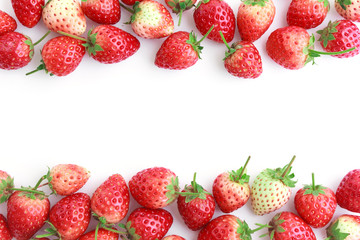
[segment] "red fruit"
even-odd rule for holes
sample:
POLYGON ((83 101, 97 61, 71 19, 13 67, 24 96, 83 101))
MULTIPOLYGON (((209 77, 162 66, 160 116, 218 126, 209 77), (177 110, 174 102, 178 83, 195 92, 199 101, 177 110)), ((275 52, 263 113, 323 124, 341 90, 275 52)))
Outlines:
POLYGON ((42 9, 45 3, 45 0, 11 0, 14 11, 17 18, 21 24, 29 28, 31 28, 35 26, 40 20, 42 15, 42 9))
POLYGON ((31 238, 37 231, 41 229, 45 222, 48 218, 50 209, 50 203, 48 198, 42 195, 33 195, 30 197, 28 193, 20 191, 15 191, 11 196, 8 201, 7 206, 7 216, 9 229, 13 237, 14 237, 18 240, 27 240, 31 238))
POLYGON ((197 184, 195 180, 197 174, 194 174, 194 179, 191 183, 191 185, 186 186, 184 190, 181 192, 177 202, 179 212, 183 219, 185 223, 190 229, 195 231, 200 229, 211 220, 214 214, 215 210, 215 201, 213 196, 204 189, 201 185, 197 184))
POLYGON ((334 22, 330 21, 327 27, 322 30, 316 32, 321 35, 319 40, 323 48, 326 52, 334 52, 346 50, 356 46, 356 49, 347 53, 336 55, 331 55, 339 58, 345 58, 352 57, 360 53, 360 30, 355 24, 348 20, 338 20, 334 22))
POLYGON ((15 31, 17 27, 17 23, 16 23, 15 19, 5 12, 0 10, 0 35, 5 34, 3 33, 11 32, 15 31))
POLYGON ((50 170, 50 177, 52 178, 50 183, 52 187, 56 194, 65 196, 70 195, 76 192, 83 187, 90 177, 90 173, 84 168, 80 166, 73 164, 59 164, 55 166, 50 170))
POLYGON ((12 238, 6 219, 1 213, 0 216, 0 239, 3 240, 11 240, 12 238))
POLYGON ((54 227, 56 232, 62 240, 75 240, 79 238, 86 230, 89 224, 91 215, 90 206, 90 198, 87 194, 83 193, 77 193, 70 195, 63 198, 59 201, 51 208, 49 220, 54 227))
POLYGON ((339 206, 348 210, 354 212, 360 213, 360 169, 354 169, 346 174, 344 178, 341 181, 337 189, 336 194, 336 198, 339 206))
POLYGON ((13 192, 12 188, 14 187, 14 180, 9 174, 4 171, 0 170, 0 203, 2 203, 6 202, 13 192))
POLYGON ((242 3, 239 7, 237 15, 237 24, 242 41, 243 40, 252 42, 258 39, 265 33, 272 23, 275 15, 276 9, 274 4, 272 0, 247 0, 242 3))
POLYGON ((134 238, 129 239, 153 240, 158 239, 162 239, 166 234, 172 225, 173 221, 172 215, 167 211, 163 209, 155 209, 141 208, 137 208, 130 214, 127 223, 127 229, 129 230, 129 234, 134 238))
POLYGON ((195 23, 196 27, 202 35, 206 34, 213 25, 214 27, 210 34, 206 37, 217 42, 222 43, 223 41, 219 33, 220 30, 223 34, 227 42, 231 42, 234 37, 235 31, 235 16, 233 11, 229 5, 225 1, 221 0, 202 0, 197 6, 194 12, 193 16, 195 23))
POLYGON ((162 208, 168 205, 174 201, 177 197, 178 185, 178 179, 175 173, 169 169, 161 167, 155 167, 142 170, 132 177, 129 183, 129 188, 132 195, 137 202, 141 205, 148 208, 155 209, 162 208))
POLYGON ((326 17, 330 7, 328 0, 292 0, 287 13, 287 21, 288 25, 298 26, 307 29, 314 28, 318 26, 323 22, 326 17))
POLYGON ((120 222, 126 215, 129 209, 130 195, 129 190, 123 177, 119 174, 115 174, 111 176, 97 188, 93 195, 91 199, 91 208, 94 213, 99 217, 105 218, 105 219, 108 224, 112 224, 120 222))
POLYGON ((176 235, 169 235, 171 236, 167 236, 162 239, 163 240, 186 240, 186 239, 180 236, 176 235))
POLYGON ((343 17, 348 20, 358 22, 360 22, 360 0, 335 0, 335 8, 338 13, 343 17))
MULTIPOLYGON (((97 238, 97 240, 118 240, 119 238, 119 234, 105 229, 100 228, 98 231, 97 238)), ((95 230, 93 230, 81 236, 78 240, 95 240, 95 230)))
POLYGON ((140 2, 143 0, 120 0, 125 4, 130 5, 134 5, 137 1, 140 2))
POLYGON ((315 235, 310 226, 304 222, 301 218, 294 214, 290 212, 281 212, 276 214, 269 223, 270 226, 269 231, 269 235, 272 240, 316 240, 315 235))
POLYGON ((319 228, 323 227, 328 224, 331 220, 335 212, 337 205, 336 198, 334 193, 331 189, 324 187, 320 185, 315 185, 314 180, 314 173, 312 185, 306 185, 301 189, 298 190, 295 196, 295 207, 299 215, 306 223, 315 228, 319 228))
POLYGON ((97 23, 102 24, 115 24, 120 21, 121 15, 120 4, 118 0, 86 0, 81 2, 81 7, 85 15, 92 20, 97 23))

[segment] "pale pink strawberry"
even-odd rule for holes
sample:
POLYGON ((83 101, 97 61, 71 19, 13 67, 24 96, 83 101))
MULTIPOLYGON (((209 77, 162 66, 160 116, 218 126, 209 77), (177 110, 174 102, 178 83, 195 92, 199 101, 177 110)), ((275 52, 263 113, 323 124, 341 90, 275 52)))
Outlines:
POLYGON ((13 191, 10 189, 14 187, 14 180, 7 172, 0 170, 0 203, 2 203, 6 202, 11 195, 13 191))
POLYGON ((331 223, 327 229, 327 236, 326 240, 359 240, 360 238, 360 216, 353 215, 347 214, 343 214, 336 219, 331 223))
POLYGON ((360 0, 335 0, 335 8, 338 13, 343 17, 348 20, 358 22, 360 22, 360 0))

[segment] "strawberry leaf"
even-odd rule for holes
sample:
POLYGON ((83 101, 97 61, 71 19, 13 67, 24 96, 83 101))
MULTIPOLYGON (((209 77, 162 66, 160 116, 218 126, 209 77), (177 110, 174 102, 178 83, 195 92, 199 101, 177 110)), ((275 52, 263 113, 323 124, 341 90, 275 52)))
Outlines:
POLYGON ((240 236, 240 239, 245 240, 250 240, 252 239, 251 235, 252 231, 249 227, 247 223, 244 220, 242 223, 242 221, 238 219, 237 222, 239 226, 238 227, 236 231, 240 236))
POLYGON ((10 190, 14 187, 14 178, 11 178, 9 175, 6 179, 2 179, 0 182, 0 193, 1 197, 0 199, 0 203, 3 203, 7 201, 11 195, 11 193, 14 191, 10 190))
POLYGON ((256 5, 263 7, 266 6, 266 2, 268 2, 268 0, 242 0, 245 5, 257 6, 256 5))
POLYGON ((336 2, 338 2, 343 10, 345 10, 348 8, 346 7, 352 4, 352 1, 350 0, 336 0, 336 2))
POLYGON ((319 37, 318 41, 322 42, 324 47, 326 48, 328 44, 329 41, 334 40, 335 40, 335 38, 333 34, 334 33, 338 32, 337 28, 336 28, 339 24, 341 22, 337 21, 333 22, 330 21, 328 24, 328 26, 322 30, 317 31, 318 34, 320 34, 320 39, 319 37))
POLYGON ((168 190, 165 195, 166 195, 167 199, 168 197, 167 203, 170 203, 175 200, 178 196, 177 192, 179 191, 179 182, 178 177, 175 178, 171 178, 171 184, 167 185, 166 188, 168 190))
POLYGON ((339 225, 339 220, 338 220, 328 228, 327 229, 327 234, 328 238, 326 239, 333 240, 345 240, 350 234, 351 233, 347 233, 341 232, 339 225))

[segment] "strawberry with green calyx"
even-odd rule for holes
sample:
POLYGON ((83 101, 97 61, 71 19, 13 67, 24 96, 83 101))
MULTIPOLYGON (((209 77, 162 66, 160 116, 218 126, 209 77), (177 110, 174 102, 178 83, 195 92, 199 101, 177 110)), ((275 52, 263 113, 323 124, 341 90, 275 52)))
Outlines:
POLYGON ((338 13, 343 17, 348 20, 358 22, 360 22, 360 0, 335 0, 335 8, 338 13))
POLYGON ((14 188, 14 178, 11 177, 7 172, 0 170, 0 204, 6 202, 11 195, 13 191, 12 188, 14 188))
POLYGON ((183 12, 190 9, 195 6, 195 4, 197 0, 165 0, 166 5, 171 9, 173 13, 178 14, 179 18, 178 22, 178 26, 180 26, 183 12))
POLYGON ((257 215, 262 215, 267 214, 276 210, 280 208, 286 204, 290 198, 291 192, 291 188, 295 187, 296 182, 293 179, 295 175, 291 172, 292 167, 291 166, 295 159, 295 155, 289 163, 282 168, 272 169, 266 169, 259 174, 254 181, 251 187, 251 202, 253 211, 257 215))
POLYGON ((326 240, 355 240, 360 239, 360 217, 354 215, 344 214, 340 216, 326 229, 327 234, 327 238, 324 239, 326 240))

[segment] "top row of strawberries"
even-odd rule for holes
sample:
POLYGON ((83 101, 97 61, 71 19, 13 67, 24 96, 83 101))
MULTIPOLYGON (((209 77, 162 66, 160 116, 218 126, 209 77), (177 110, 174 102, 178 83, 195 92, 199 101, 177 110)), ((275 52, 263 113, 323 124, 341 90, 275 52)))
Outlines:
MULTIPOLYGON (((159 67, 170 69, 185 69, 195 64, 200 57, 201 49, 200 42, 205 38, 225 44, 228 49, 224 64, 226 69, 235 76, 246 78, 257 78, 262 72, 262 61, 259 52, 252 43, 261 37, 268 29, 273 22, 276 10, 272 0, 243 0, 238 9, 236 19, 233 9, 224 0, 201 0, 196 5, 196 0, 165 0, 166 5, 175 13, 179 14, 179 24, 180 24, 182 12, 195 6, 193 16, 196 27, 204 37, 199 42, 193 33, 181 31, 174 33, 174 22, 172 16, 165 6, 154 0, 120 0, 82 0, 80 4, 79 0, 49 0, 45 5, 45 0, 12 0, 13 9, 20 23, 27 27, 32 28, 42 19, 49 30, 63 34, 67 37, 53 39, 42 51, 43 63, 36 71, 44 69, 55 75, 64 76, 75 70, 87 50, 94 59, 103 63, 114 63, 119 62, 133 55, 140 48, 140 42, 132 35, 112 25, 120 21, 122 7, 132 13, 130 22, 133 32, 140 37, 150 39, 167 37, 156 55, 155 64, 159 67), (90 19, 102 25, 97 27, 90 32, 87 39, 80 37, 86 30, 86 20, 85 15, 90 19), (235 35, 236 24, 242 40, 229 46, 235 35), (59 58, 61 51, 55 53, 54 46, 62 46, 61 50, 67 53, 67 57, 59 58), (133 4, 133 8, 128 7, 133 4)), ((288 8, 287 17, 288 27, 279 28, 270 35, 266 45, 266 49, 269 57, 282 66, 289 69, 299 69, 323 53, 314 50, 314 36, 310 36, 306 29, 317 27, 323 22, 330 8, 329 0, 293 0, 288 8)), ((323 30, 319 31, 321 44, 328 55, 333 55, 340 58, 356 56, 360 51, 360 30, 353 22, 360 22, 360 0, 335 0, 336 11, 345 19, 332 22, 323 30)), ((31 59, 34 47, 39 41, 33 44, 31 40, 25 36, 14 35, 4 37, 5 33, 16 31, 16 20, 0 10, 0 51, 3 55, 0 59, 0 69, 17 69, 26 65, 31 59), (11 52, 10 40, 24 45, 28 45, 26 54, 16 54, 11 52), (17 63, 16 58, 21 58, 17 63)))

